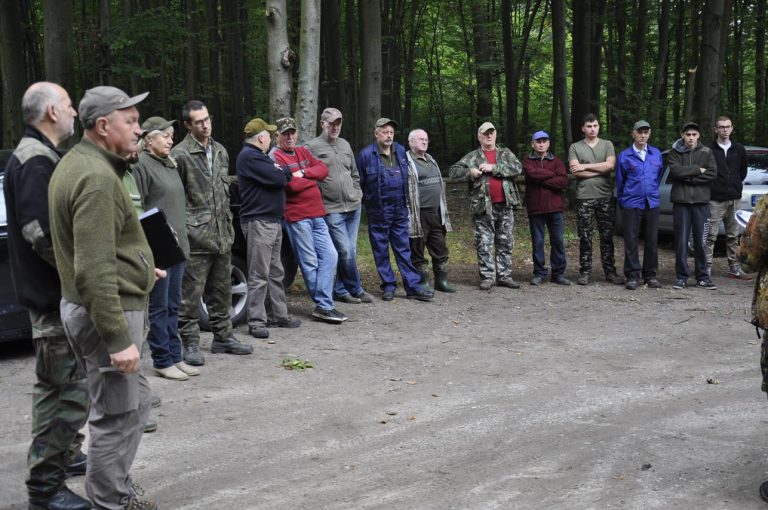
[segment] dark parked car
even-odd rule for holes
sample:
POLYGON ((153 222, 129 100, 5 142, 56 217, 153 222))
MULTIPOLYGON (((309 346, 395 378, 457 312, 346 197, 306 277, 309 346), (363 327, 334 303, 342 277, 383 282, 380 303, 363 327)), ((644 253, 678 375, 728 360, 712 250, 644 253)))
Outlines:
POLYGON ((31 338, 31 326, 28 313, 24 307, 17 303, 11 280, 11 274, 8 250, 7 227, 7 220, 3 190, 5 165, 12 152, 11 150, 0 150, 0 342, 27 339, 31 338))

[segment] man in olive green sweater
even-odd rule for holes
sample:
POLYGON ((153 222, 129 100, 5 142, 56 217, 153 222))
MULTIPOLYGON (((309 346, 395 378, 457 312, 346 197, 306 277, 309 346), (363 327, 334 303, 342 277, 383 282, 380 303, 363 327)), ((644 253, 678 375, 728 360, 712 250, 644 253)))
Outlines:
POLYGON ((127 168, 124 158, 137 150, 137 142, 141 132, 137 105, 148 93, 131 97, 115 87, 100 86, 87 90, 79 106, 79 115, 85 131, 83 139, 61 161, 50 182, 49 201, 52 241, 62 288, 61 317, 68 338, 80 362, 86 369, 91 405, 89 420, 90 437, 86 478, 86 492, 96 507, 110 509, 157 508, 151 500, 138 500, 129 475, 149 412, 149 388, 139 380, 140 357, 148 295, 156 277, 163 277, 165 272, 155 269, 152 255, 130 198, 121 180, 127 168))

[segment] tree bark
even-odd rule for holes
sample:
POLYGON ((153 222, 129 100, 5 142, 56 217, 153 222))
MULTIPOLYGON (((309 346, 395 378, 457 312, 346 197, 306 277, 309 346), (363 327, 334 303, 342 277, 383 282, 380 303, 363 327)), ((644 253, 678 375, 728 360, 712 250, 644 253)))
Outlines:
POLYGON ((490 120, 493 115, 492 104, 492 90, 491 53, 487 30, 488 18, 486 12, 486 0, 471 0, 471 12, 476 81, 477 85, 477 99, 476 116, 479 121, 490 120))
POLYGON ((71 0, 44 0, 43 6, 44 16, 44 63, 46 80, 57 83, 67 90, 72 90, 74 83, 73 75, 72 48, 73 5, 71 0))
POLYGON ((308 140, 315 137, 317 124, 318 96, 320 49, 320 33, 321 23, 320 0, 302 0, 299 57, 299 71, 296 110, 295 116, 299 133, 299 140, 308 140))
POLYGON ((223 61, 225 70, 223 88, 227 93, 228 100, 223 102, 224 110, 222 114, 228 120, 222 126, 224 139, 231 145, 236 146, 237 142, 242 138, 241 129, 250 118, 251 112, 244 108, 245 85, 245 77, 244 50, 242 33, 243 29, 248 23, 247 17, 241 17, 241 6, 242 0, 230 0, 223 3, 222 15, 225 26, 224 35, 226 51, 223 55, 223 61))
POLYGON ((667 91, 665 86, 669 57, 669 42, 670 32, 669 28, 671 13, 671 0, 661 0, 660 11, 658 24, 659 42, 657 63, 651 96, 651 115, 650 122, 654 128, 659 128, 663 129, 666 125, 666 119, 664 103, 667 95, 667 91))
POLYGON ((381 13, 379 0, 360 0, 360 27, 362 39, 362 56, 361 83, 358 130, 359 134, 358 141, 362 144, 371 137, 375 122, 381 116, 382 68, 381 39, 381 13))
POLYGON ((291 50, 288 39, 286 20, 286 0, 267 0, 266 9, 267 44, 267 54, 270 88, 270 114, 272 120, 291 115, 292 91, 292 79, 291 74, 295 59, 295 53, 291 50))
POLYGON ((208 27, 209 80, 211 95, 207 100, 207 104, 209 112, 213 116, 212 125, 213 133, 222 133, 223 119, 224 110, 221 95, 221 80, 222 76, 220 68, 220 54, 221 38, 219 32, 219 17, 218 0, 209 0, 206 2, 208 27))
POLYGON ((703 19, 702 41, 697 76, 695 84, 694 109, 694 116, 704 126, 713 126, 718 106, 724 59, 721 40, 723 31, 727 31, 728 27, 729 0, 710 0, 705 3, 703 19))
POLYGON ((2 103, 3 107, 1 141, 3 147, 14 148, 23 134, 24 128, 21 111, 21 100, 25 89, 26 75, 24 55, 24 36, 22 28, 20 8, 19 3, 15 0, 0 0, 0 10, 3 14, 0 18, 0 79, 2 83, 2 103))
MULTIPOLYGON (((562 136, 564 147, 569 147, 573 140, 572 129, 568 102, 566 58, 567 60, 566 52, 565 37, 560 37, 554 36, 552 41, 553 49, 553 87, 554 95, 559 106, 561 120, 562 136)), ((551 0, 553 34, 566 34, 566 9, 565 0, 551 0)))
POLYGON ((755 66, 755 122, 753 136, 755 143, 765 143, 768 124, 768 119, 765 118, 768 113, 766 97, 766 61, 765 56, 766 40, 765 36, 766 22, 766 0, 757 0, 755 11, 755 51, 756 55, 755 66))
POLYGON ((355 0, 347 0, 345 12, 345 48, 347 56, 346 95, 346 105, 350 111, 342 110, 345 115, 345 133, 352 147, 359 147, 364 139, 359 139, 360 129, 358 124, 359 112, 359 96, 360 90, 358 56, 359 40, 357 19, 355 15, 355 0))
POLYGON ((197 9, 195 0, 184 0, 184 13, 186 21, 186 30, 187 36, 185 48, 185 66, 184 70, 186 99, 190 99, 199 97, 200 91, 200 68, 199 47, 198 43, 200 36, 199 18, 201 14, 197 9))
POLYGON ((339 6, 340 0, 322 0, 321 34, 323 51, 321 55, 323 66, 323 78, 321 90, 324 96, 325 107, 332 106, 346 113, 347 106, 345 102, 344 77, 344 72, 342 56, 340 10, 339 6))

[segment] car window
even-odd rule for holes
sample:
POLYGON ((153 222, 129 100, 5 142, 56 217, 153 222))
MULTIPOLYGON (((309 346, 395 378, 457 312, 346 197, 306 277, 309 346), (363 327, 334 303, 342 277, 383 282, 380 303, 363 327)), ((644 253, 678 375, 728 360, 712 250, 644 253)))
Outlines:
POLYGON ((768 174, 768 153, 749 153, 748 151, 747 156, 748 167, 753 171, 761 171, 768 174))

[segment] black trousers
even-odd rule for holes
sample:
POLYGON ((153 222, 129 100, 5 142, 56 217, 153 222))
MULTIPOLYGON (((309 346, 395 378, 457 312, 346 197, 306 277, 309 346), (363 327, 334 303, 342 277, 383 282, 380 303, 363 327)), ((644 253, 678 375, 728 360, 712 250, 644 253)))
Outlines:
POLYGON ((433 269, 436 270, 448 262, 449 253, 446 243, 446 230, 442 223, 439 209, 420 209, 420 221, 423 233, 422 237, 414 238, 410 238, 411 256, 411 260, 414 266, 418 269, 423 266, 428 264, 427 260, 424 255, 425 246, 432 260, 433 269))
POLYGON ((648 208, 647 206, 643 209, 631 208, 622 209, 622 226, 624 241, 624 274, 627 280, 640 281, 641 276, 645 281, 657 277, 658 261, 658 230, 659 208, 648 208), (639 258, 639 237, 641 226, 645 222, 644 239, 644 249, 642 267, 639 258))
POLYGON ((709 279, 706 264, 705 242, 708 235, 709 219, 709 207, 708 203, 687 204, 673 203, 673 227, 675 238, 676 266, 676 279, 686 281, 690 274, 688 263, 688 236, 692 232, 694 251, 694 274, 697 282, 703 280, 709 279))

